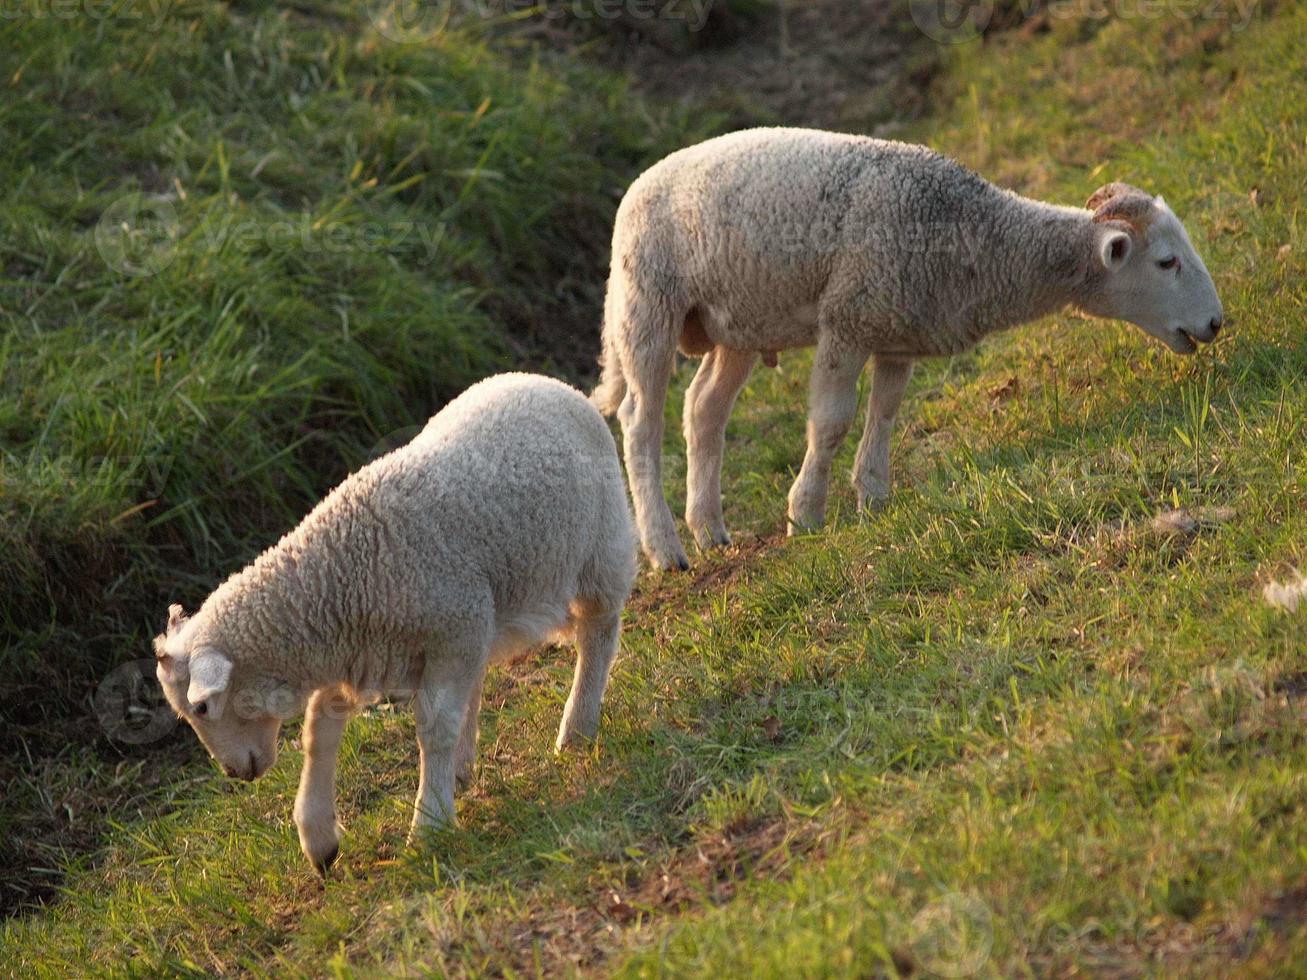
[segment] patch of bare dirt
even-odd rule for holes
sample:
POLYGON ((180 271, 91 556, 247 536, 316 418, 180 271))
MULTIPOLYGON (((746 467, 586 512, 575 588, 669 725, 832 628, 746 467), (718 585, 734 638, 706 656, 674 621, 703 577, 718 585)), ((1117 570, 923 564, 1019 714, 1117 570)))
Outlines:
POLYGON ((927 107, 926 92, 938 62, 935 49, 916 28, 905 4, 891 0, 777 0, 765 3, 731 3, 719 0, 703 5, 682 2, 661 4, 659 16, 636 15, 626 7, 600 30, 592 20, 579 23, 563 17, 540 18, 519 23, 518 33, 551 47, 575 50, 580 42, 583 52, 627 74, 638 91, 660 100, 725 113, 727 130, 765 123, 870 132, 919 115, 927 107))
POLYGON ((630 883, 613 882, 598 886, 587 902, 560 907, 534 909, 501 932, 501 951, 507 958, 503 965, 515 971, 530 972, 542 967, 546 976, 596 967, 615 949, 623 945, 617 940, 625 930, 645 928, 662 917, 682 914, 700 905, 719 905, 731 900, 747 876, 784 881, 799 862, 819 859, 836 830, 811 821, 795 825, 778 818, 747 821, 701 836, 674 853, 656 870, 630 883))
POLYGON ((925 90, 932 75, 932 60, 922 58, 922 38, 904 11, 888 0, 783 0, 756 16, 727 43, 698 47, 671 60, 657 44, 634 45, 624 63, 639 89, 668 101, 688 98, 725 111, 733 124, 745 125, 760 121, 824 128, 866 131, 875 126, 918 116, 925 107, 925 90))

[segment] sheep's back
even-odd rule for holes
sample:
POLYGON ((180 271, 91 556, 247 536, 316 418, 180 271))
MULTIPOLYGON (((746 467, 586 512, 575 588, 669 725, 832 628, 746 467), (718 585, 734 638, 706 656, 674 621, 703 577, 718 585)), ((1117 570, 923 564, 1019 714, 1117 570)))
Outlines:
POLYGON ((777 347, 811 342, 815 335, 788 336, 798 318, 811 318, 823 299, 839 289, 858 294, 858 304, 887 330, 936 317, 938 310, 954 309, 989 232, 985 224, 1006 199, 1005 194, 959 164, 922 146, 848 135, 797 129, 753 129, 720 137, 672 154, 640 176, 621 203, 614 239, 614 267, 638 279, 637 285, 701 308, 715 341, 745 347, 775 339, 777 347))
POLYGON ((402 514, 408 532, 401 548, 413 560, 483 579, 502 601, 537 593, 575 578, 611 540, 630 536, 630 519, 613 437, 597 412, 579 392, 559 382, 536 376, 510 373, 480 383, 446 406, 411 443, 384 460, 371 493, 373 510, 380 514, 402 514))

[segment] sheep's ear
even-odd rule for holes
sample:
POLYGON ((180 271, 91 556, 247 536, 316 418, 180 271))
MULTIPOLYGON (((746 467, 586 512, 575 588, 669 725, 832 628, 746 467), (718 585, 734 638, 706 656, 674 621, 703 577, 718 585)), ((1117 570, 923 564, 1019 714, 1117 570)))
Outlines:
POLYGON ((1129 260, 1133 247, 1133 239, 1127 227, 1114 223, 1102 229, 1098 241, 1099 256, 1102 266, 1110 271, 1115 271, 1123 267, 1129 260))
POLYGON ((233 667, 232 661, 219 651, 211 647, 205 647, 190 657, 189 664, 190 682, 187 693, 187 699, 192 705, 197 704, 225 691, 229 683, 233 667))
POLYGON ((1126 196, 1137 196, 1150 197, 1147 193, 1141 189, 1123 182, 1113 182, 1097 188, 1089 198, 1085 206, 1088 210, 1097 211, 1101 205, 1115 197, 1126 196))
POLYGON ((1153 197, 1142 191, 1129 185, 1117 183, 1106 185, 1094 193, 1087 204, 1094 212, 1092 222, 1099 223, 1121 220, 1139 231, 1144 231, 1157 216, 1157 206, 1153 197))
POLYGON ((166 629, 167 635, 172 635, 178 631, 188 618, 180 604, 171 604, 169 607, 169 616, 166 629))

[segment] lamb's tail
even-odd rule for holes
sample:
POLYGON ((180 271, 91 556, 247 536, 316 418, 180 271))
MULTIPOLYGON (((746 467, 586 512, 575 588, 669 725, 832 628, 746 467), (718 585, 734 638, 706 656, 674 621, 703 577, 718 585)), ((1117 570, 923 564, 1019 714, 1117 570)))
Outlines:
POLYGON ((614 310, 616 305, 615 289, 610 286, 606 299, 602 338, 602 348, 599 361, 601 371, 599 383, 590 395, 590 402, 605 416, 611 416, 616 413, 626 394, 627 386, 616 347, 619 326, 614 310))

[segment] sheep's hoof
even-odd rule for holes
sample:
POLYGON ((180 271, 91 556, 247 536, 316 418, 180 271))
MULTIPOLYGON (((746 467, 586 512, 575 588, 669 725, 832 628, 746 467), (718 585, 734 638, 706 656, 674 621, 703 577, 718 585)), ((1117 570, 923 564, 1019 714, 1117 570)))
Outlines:
POLYGON ((320 858, 313 861, 314 867, 318 874, 325 879, 328 871, 334 864, 338 857, 339 851, 338 845, 331 848, 329 852, 320 858))
POLYGON ((684 553, 667 558, 657 556, 650 556, 650 561, 654 568, 664 571, 688 571, 690 567, 690 563, 684 553))
POLYGON ((876 481, 865 487, 856 486, 858 510, 863 513, 874 513, 884 509, 888 504, 890 497, 890 490, 887 484, 876 481))
POLYGON ((704 552, 719 548, 725 548, 731 545, 731 537, 724 527, 713 528, 708 526, 700 526, 694 529, 694 535, 697 546, 704 552))
POLYGON ((787 519, 787 537, 803 536, 813 534, 820 530, 824 523, 824 516, 813 519, 803 520, 790 515, 787 519))
POLYGON ((475 774, 473 765, 469 765, 465 767, 460 766, 455 775, 455 787, 457 792, 465 792, 474 781, 475 774))

